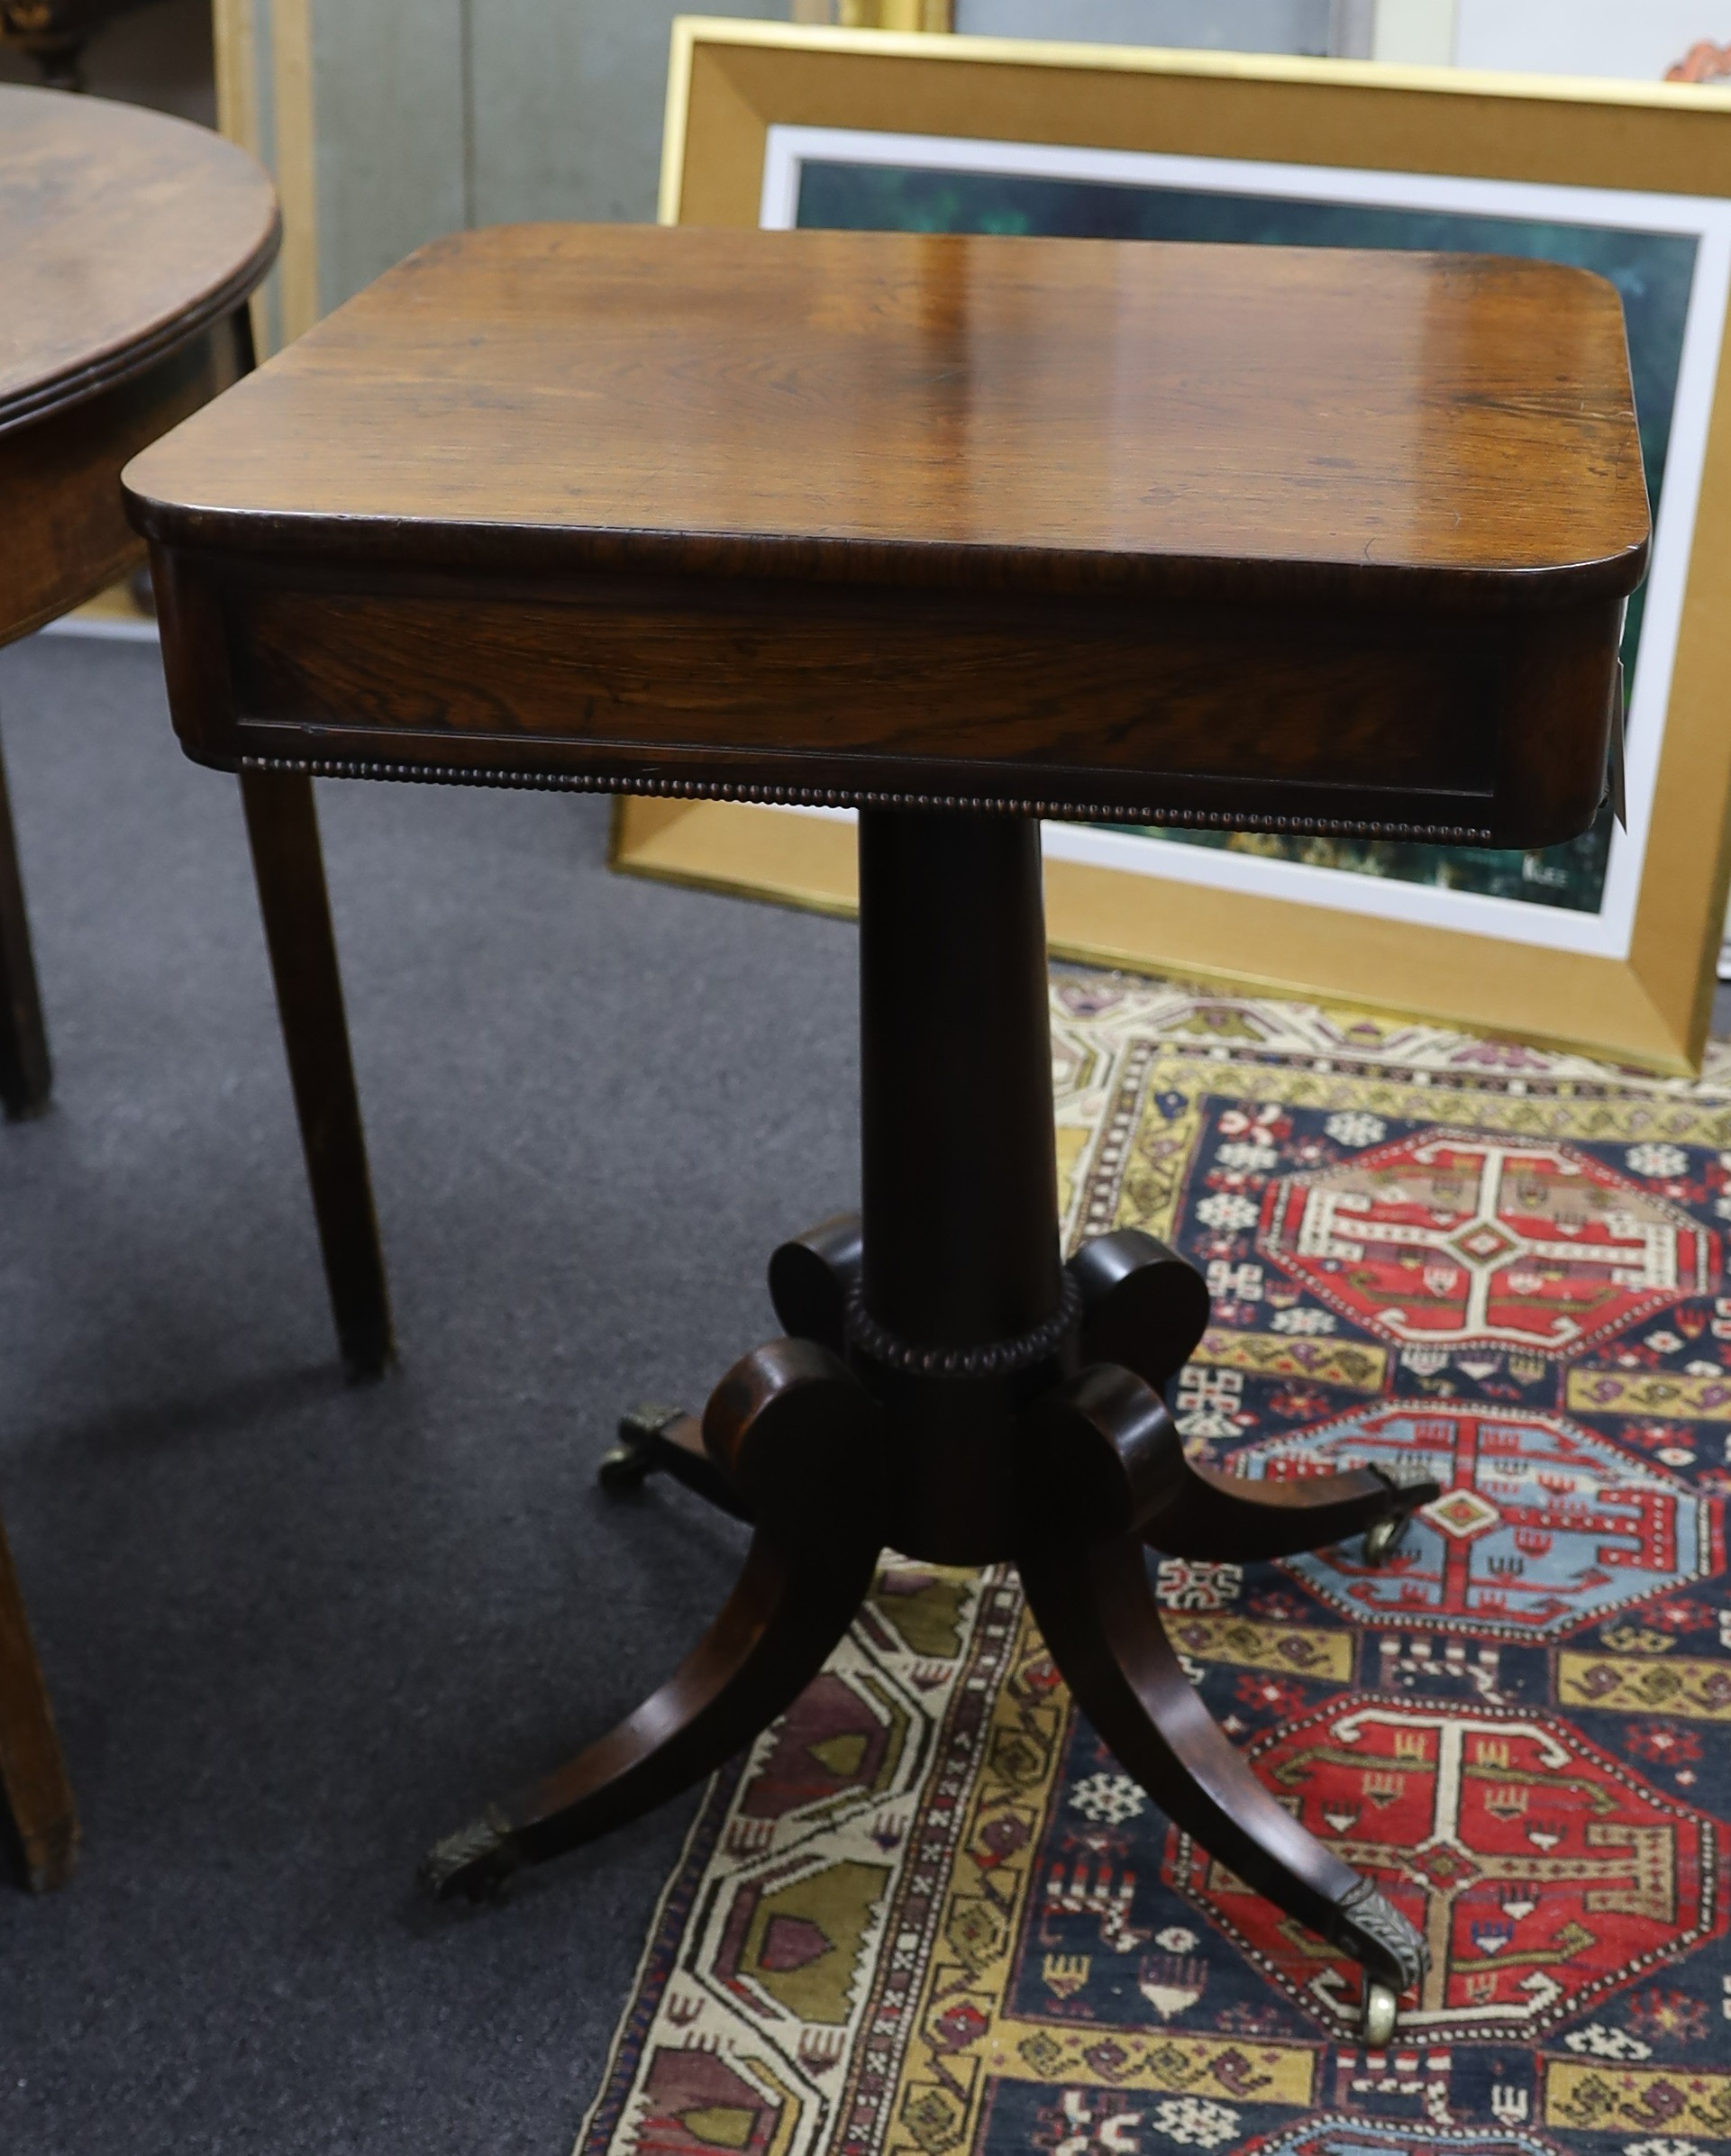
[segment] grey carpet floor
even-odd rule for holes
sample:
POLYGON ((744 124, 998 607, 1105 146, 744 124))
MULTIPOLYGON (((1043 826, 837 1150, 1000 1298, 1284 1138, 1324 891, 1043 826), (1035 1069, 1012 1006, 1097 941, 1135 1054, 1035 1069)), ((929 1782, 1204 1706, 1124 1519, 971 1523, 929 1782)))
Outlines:
POLYGON ((326 787, 320 805, 404 1362, 387 1382, 352 1388, 337 1374, 233 785, 183 761, 171 739, 153 650, 53 639, 0 654, 0 708, 59 1081, 49 1118, 0 1130, 0 1493, 84 1814, 85 1853, 73 1886, 40 1902, 0 1885, 0 2149, 8 2156, 343 2151, 564 2156, 589 2098, 692 1800, 524 1880, 503 1909, 451 1915, 418 1904, 412 1869, 424 1845, 636 1704, 692 1640, 730 1582, 742 1536, 678 1491, 607 1501, 593 1482, 617 1409, 644 1394, 697 1402, 735 1354, 774 1330, 761 1277, 772 1242, 850 1199, 857 1187, 853 932, 848 926, 608 876, 603 803, 429 788, 326 787))
POLYGON ((770 1244, 857 1192, 854 935, 850 926, 609 876, 603 802, 430 788, 324 787, 320 806, 403 1359, 394 1378, 355 1388, 337 1373, 233 782, 186 763, 171 738, 154 650, 54 638, 0 654, 0 710, 58 1080, 55 1109, 41 1123, 0 1128, 0 1496, 84 1815, 76 1883, 41 1901, 0 1884, 0 2147, 8 2156, 262 2151, 565 2155, 589 2097, 691 1801, 525 1880, 502 1910, 451 1916, 420 1906, 411 1879, 422 1846, 628 1710, 682 1654, 732 1580, 742 1535, 678 1491, 621 1502, 598 1494, 593 1474, 619 1408, 643 1396, 697 1401, 735 1355, 776 1330, 761 1279, 770 1244))

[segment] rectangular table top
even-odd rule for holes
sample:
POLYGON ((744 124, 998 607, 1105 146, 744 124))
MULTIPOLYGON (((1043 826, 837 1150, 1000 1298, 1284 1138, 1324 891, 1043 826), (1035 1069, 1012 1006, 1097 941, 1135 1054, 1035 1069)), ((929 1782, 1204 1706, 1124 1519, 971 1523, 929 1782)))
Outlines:
POLYGON ((1176 561, 1453 572, 1488 578, 1628 569, 1645 543, 1646 506, 1615 290, 1584 271, 1503 259, 923 235, 527 225, 458 235, 415 255, 132 468, 151 530, 172 538, 196 507, 201 538, 316 521, 344 541, 383 525, 394 550, 461 531, 470 559, 503 532, 541 534, 542 560, 583 559, 591 538, 631 536, 640 559, 689 561, 699 541, 734 541, 754 563, 914 549, 923 575, 959 550, 985 550, 994 576, 1045 582, 1089 556, 1142 583, 1176 561))
POLYGON ((1643 572, 1649 522, 1618 300, 1608 284, 1570 268, 1492 258, 922 235, 533 225, 459 235, 424 250, 131 466, 131 511, 158 549, 171 652, 196 592, 225 623, 223 680, 186 651, 176 716, 194 753, 488 769, 550 781, 834 800, 968 797, 1060 814, 1501 833, 1587 820, 1602 770, 1617 611, 1643 572))

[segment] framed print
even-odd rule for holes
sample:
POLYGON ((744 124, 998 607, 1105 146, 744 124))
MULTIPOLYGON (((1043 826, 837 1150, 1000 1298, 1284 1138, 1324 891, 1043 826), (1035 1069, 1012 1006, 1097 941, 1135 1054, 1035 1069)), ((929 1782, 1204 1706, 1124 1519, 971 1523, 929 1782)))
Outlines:
MULTIPOLYGON (((1650 577, 1627 614, 1626 828, 1606 809, 1582 838, 1538 852, 1049 824, 1044 834, 1050 941, 1067 956, 1369 1005, 1682 1071, 1699 1060, 1726 903, 1727 794, 1731 794, 1731 404, 1721 369, 1731 273, 1731 96, 1720 91, 1198 53, 851 33, 688 19, 676 25, 661 214, 677 222, 1043 233, 1114 239, 1489 251, 1568 261, 1609 277, 1623 296, 1655 533, 1650 577)), ((844 817, 735 805, 628 802, 616 813, 615 860, 621 868, 843 911, 852 904, 852 834, 844 817)))
MULTIPOLYGON (((1443 57, 1467 68, 1577 73, 1703 84, 1731 83, 1731 0, 1648 0, 1638 9, 1606 0, 1583 7, 1579 0, 1530 0, 1512 10, 1500 0, 1442 0, 1449 17, 1443 57)), ((1717 968, 1719 980, 1731 980, 1731 925, 1726 922, 1717 968)))

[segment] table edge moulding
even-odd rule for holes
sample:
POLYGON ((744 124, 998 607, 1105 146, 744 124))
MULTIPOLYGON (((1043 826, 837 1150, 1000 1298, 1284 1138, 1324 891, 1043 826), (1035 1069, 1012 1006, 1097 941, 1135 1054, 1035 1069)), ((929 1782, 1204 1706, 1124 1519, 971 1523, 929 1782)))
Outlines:
POLYGON ((269 178, 248 153, 190 122, 116 103, 0 85, 0 127, 13 169, 34 168, 42 194, 40 221, 0 234, 0 257, 8 276, 7 323, 0 334, 0 433, 116 386, 236 311, 269 272, 281 243, 281 220, 269 178), (201 189, 205 216, 175 234, 178 260, 168 274, 160 268, 162 208, 170 190, 190 185, 201 189), (67 249, 90 242, 79 279, 68 277, 67 249), (69 140, 67 123, 75 117, 87 123, 81 141, 69 140))
POLYGON ((840 1638, 886 1544, 934 1562, 1016 1561, 1056 1661, 1093 1725, 1166 1812, 1247 1882, 1363 1967, 1366 2036, 1385 2042, 1426 1950, 1404 1914, 1297 1826, 1203 1713, 1166 1641, 1142 1550, 1207 1560, 1288 1554, 1357 1535, 1378 1562, 1436 1487, 1361 1469, 1254 1487, 1188 1457, 1162 1397, 1202 1333, 1209 1298, 1193 1268, 1137 1229, 1059 1251, 1038 822, 1044 815, 1544 843, 1585 828, 1605 794, 1624 604, 1644 572, 1650 531, 1619 307, 1608 284, 1546 265, 1446 257, 889 234, 515 226, 425 249, 129 468, 131 512, 153 545, 174 720, 187 752, 218 768, 810 802, 861 810, 861 1203, 780 1247, 769 1282, 784 1335, 743 1358, 697 1417, 658 1408, 626 1417, 609 1481, 668 1470, 754 1524, 745 1574, 712 1630, 660 1695, 609 1736, 435 1848, 424 1875, 437 1894, 491 1892, 517 1867, 594 1838, 709 1771, 789 1704, 840 1638))

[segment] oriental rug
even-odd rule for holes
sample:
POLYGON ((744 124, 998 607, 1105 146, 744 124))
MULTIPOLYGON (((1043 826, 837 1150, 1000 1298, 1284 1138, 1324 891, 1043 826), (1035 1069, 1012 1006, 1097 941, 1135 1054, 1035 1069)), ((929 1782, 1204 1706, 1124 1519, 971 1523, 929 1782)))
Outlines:
POLYGON ((1429 1936, 1434 1968, 1387 2051, 1359 2044, 1356 1972, 1171 1829, 1073 1713, 1011 1579, 890 1562, 848 1642, 789 1715, 713 1788, 661 1910, 580 2156, 1162 2156, 1174 2149, 1302 2156, 1713 2155, 1731 2145, 1731 1968, 1724 1851, 1731 1807, 1731 1605, 1723 1568, 1731 1411, 1731 1047, 1714 1046, 1700 1082, 1658 1079, 1422 1026, 1059 971, 1052 1007, 1066 1225, 1072 1239, 1134 1224, 1176 1245, 1207 1273, 1213 1323, 1172 1397, 1187 1441, 1211 1460, 1268 1478, 1378 1460, 1420 1464, 1444 1487, 1389 1565, 1370 1570, 1353 1544, 1274 1565, 1151 1561, 1171 1631, 1204 1698, 1282 1802, 1378 1883, 1429 1936))

